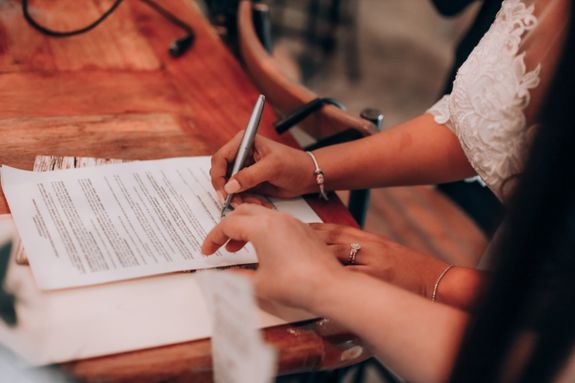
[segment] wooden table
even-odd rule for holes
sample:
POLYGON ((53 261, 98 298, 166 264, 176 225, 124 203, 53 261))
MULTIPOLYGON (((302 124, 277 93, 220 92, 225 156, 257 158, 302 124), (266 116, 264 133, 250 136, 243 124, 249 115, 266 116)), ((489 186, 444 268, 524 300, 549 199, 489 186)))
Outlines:
MULTIPOLYGON (((138 1, 125 1, 111 17, 96 29, 84 35, 66 39, 48 38, 30 28, 23 19, 18 0, 0 1, 0 163, 30 170, 35 156, 41 154, 143 159, 211 154, 245 126, 258 92, 237 61, 223 45, 194 3, 183 1, 162 2, 193 27, 197 37, 193 48, 181 58, 173 59, 166 53, 170 42, 182 35, 182 31, 138 1)), ((156 381, 175 380, 211 381, 211 364, 209 339, 69 363, 63 367, 76 376, 89 381, 156 381)), ((366 358, 367 353, 355 337, 326 320, 306 324, 282 326, 265 330, 264 335, 280 352, 280 372, 285 372, 337 367, 351 364, 366 358)), ((32 0, 31 9, 39 20, 56 29, 71 29, 88 24, 109 6, 111 0, 32 0)), ((324 221, 355 224, 346 209, 336 201, 327 202, 310 201, 324 221)), ((276 117, 268 107, 262 119, 261 133, 284 143, 295 145, 289 137, 279 137, 271 126, 276 117)), ((0 213, 9 212, 3 195, 0 199, 0 213)))

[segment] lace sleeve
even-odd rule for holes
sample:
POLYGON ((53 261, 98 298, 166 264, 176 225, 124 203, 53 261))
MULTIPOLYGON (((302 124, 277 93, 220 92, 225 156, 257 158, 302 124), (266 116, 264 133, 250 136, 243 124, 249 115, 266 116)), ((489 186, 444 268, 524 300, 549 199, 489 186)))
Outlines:
POLYGON ((563 8, 568 1, 541 2, 535 1, 505 0, 493 24, 462 66, 458 70, 451 94, 443 97, 428 110, 437 123, 448 126, 458 138, 466 155, 476 172, 499 198, 504 200, 512 189, 515 177, 521 173, 529 144, 529 129, 536 124, 535 117, 547 85, 539 87, 542 81, 549 78, 561 47, 561 37, 567 20, 558 23, 567 13, 563 8), (536 29, 545 33, 533 33, 536 29), (542 75, 542 67, 548 70, 542 75), (542 15, 539 20, 536 14, 542 15))
POLYGON ((427 110, 427 113, 430 113, 434 117, 434 121, 438 124, 444 125, 448 125, 451 129, 449 122, 450 118, 449 105, 450 95, 444 95, 440 100, 435 103, 432 107, 427 110))

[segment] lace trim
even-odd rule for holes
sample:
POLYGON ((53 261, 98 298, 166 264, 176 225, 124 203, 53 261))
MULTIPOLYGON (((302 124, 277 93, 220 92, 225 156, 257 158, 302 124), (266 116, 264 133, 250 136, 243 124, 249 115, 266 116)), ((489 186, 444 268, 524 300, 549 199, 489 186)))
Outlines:
POLYGON ((528 73, 525 62, 525 52, 518 54, 523 35, 537 25, 537 18, 533 15, 534 5, 527 6, 520 0, 505 0, 492 26, 458 71, 451 95, 445 95, 427 111, 434 116, 436 122, 447 126, 457 135, 470 162, 479 175, 496 195, 502 200, 510 189, 503 190, 506 180, 522 171, 526 147, 526 120, 523 109, 530 103, 530 90, 539 85, 540 64, 528 73))
POLYGON ((437 124, 444 125, 450 125, 449 121, 450 117, 449 105, 450 95, 444 95, 440 100, 435 103, 432 107, 427 110, 427 112, 434 116, 434 120, 437 124))

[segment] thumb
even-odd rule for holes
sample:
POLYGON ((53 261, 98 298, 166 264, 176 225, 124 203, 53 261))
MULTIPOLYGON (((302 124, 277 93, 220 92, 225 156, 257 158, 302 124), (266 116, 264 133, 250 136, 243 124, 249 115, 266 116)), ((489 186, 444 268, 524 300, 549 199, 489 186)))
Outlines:
POLYGON ((239 193, 253 188, 264 182, 270 181, 273 175, 275 170, 270 161, 263 160, 241 170, 233 176, 230 179, 224 186, 224 191, 227 193, 239 193))

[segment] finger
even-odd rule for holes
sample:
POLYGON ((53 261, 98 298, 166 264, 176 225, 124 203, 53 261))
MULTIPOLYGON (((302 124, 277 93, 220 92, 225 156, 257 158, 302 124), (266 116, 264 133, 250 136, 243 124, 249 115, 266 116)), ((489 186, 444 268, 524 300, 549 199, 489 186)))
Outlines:
POLYGON ((267 182, 264 183, 262 183, 253 189, 253 192, 257 192, 259 194, 272 197, 283 198, 291 198, 295 196, 267 182))
POLYGON ((273 206, 269 200, 267 198, 260 196, 252 194, 244 194, 242 197, 244 203, 248 203, 261 206, 268 208, 272 208, 273 206))
POLYGON ((260 206, 270 209, 273 208, 273 204, 265 197, 249 193, 250 194, 234 194, 231 202, 231 206, 235 209, 244 204, 248 204, 260 206))
POLYGON ((248 203, 244 203, 239 206, 234 210, 233 215, 236 216, 240 216, 252 217, 261 216, 262 214, 269 213, 270 210, 261 206, 254 204, 248 203))
POLYGON ((311 223, 310 225, 314 230, 319 231, 337 231, 344 230, 352 232, 361 232, 363 231, 352 226, 343 225, 339 224, 325 223, 311 223))
POLYGON ((355 272, 359 272, 371 275, 369 267, 364 265, 348 265, 347 267, 346 265, 346 270, 354 271, 355 272))
POLYGON ((217 153, 211 157, 211 166, 210 171, 211 181, 212 185, 216 191, 224 197, 224 186, 227 181, 226 176, 228 165, 227 160, 222 156, 217 153))
POLYGON ((241 170, 230 179, 224 186, 224 191, 227 193, 239 193, 253 188, 264 182, 271 180, 276 170, 275 161, 273 161, 268 158, 264 158, 252 165, 241 170))
POLYGON ((361 231, 356 229, 352 227, 341 225, 334 224, 312 223, 310 225, 315 232, 317 236, 321 239, 327 244, 349 244, 357 241, 358 236, 361 235, 361 231))
MULTIPOLYGON (((328 248, 333 255, 335 255, 338 260, 343 264, 345 264, 349 261, 350 257, 350 253, 351 249, 350 245, 338 244, 334 244, 332 245, 328 245, 328 248)), ((357 255, 356 253, 355 263, 359 263, 358 260, 359 252, 357 255)))
POLYGON ((234 194, 230 203, 232 207, 232 208, 236 209, 237 208, 244 203, 244 201, 243 196, 238 194, 234 194))
POLYGON ((232 163, 234 159, 242 137, 244 132, 239 132, 228 142, 221 147, 211 158, 211 167, 210 172, 212 184, 215 189, 223 194, 223 189, 227 179, 228 164, 232 163))
POLYGON ((210 255, 214 253, 231 239, 241 241, 248 242, 250 231, 257 223, 253 218, 242 214, 236 214, 235 210, 225 218, 208 233, 202 245, 201 252, 205 255, 210 255))
POLYGON ((246 244, 246 242, 232 239, 230 239, 226 244, 225 248, 226 248, 227 251, 234 253, 242 249, 246 244))
POLYGON ((225 270, 228 272, 230 272, 234 273, 247 277, 251 279, 254 277, 256 270, 254 270, 243 268, 230 268, 225 270))

